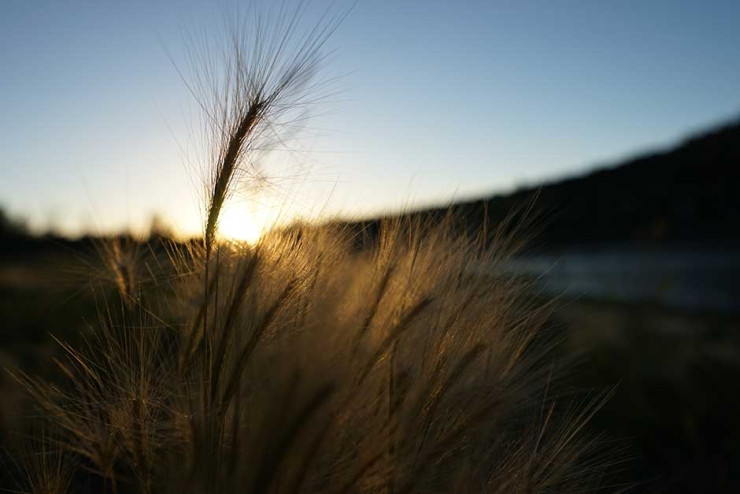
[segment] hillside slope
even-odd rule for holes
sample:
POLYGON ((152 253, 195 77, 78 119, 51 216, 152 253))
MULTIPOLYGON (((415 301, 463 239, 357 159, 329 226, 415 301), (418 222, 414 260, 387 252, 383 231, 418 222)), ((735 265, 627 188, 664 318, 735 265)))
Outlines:
MULTIPOLYGON (((537 246, 549 247, 579 243, 647 242, 716 243, 740 240, 740 119, 730 124, 690 138, 671 150, 641 156, 611 167, 503 195, 455 204, 453 209, 468 229, 476 230, 487 217, 489 225, 495 225, 512 213, 533 202, 536 213, 537 246)), ((449 208, 441 207, 412 212, 409 216, 427 217, 444 214, 449 208)), ((355 224, 371 231, 377 226, 377 221, 368 221, 355 224)))

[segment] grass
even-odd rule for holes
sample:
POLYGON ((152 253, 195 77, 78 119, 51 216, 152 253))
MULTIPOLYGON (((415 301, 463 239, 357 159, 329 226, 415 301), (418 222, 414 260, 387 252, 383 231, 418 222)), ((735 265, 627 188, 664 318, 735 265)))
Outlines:
POLYGON ((583 427, 609 394, 580 401, 561 395, 559 381, 568 364, 552 352, 556 342, 543 328, 552 307, 533 298, 528 284, 497 269, 521 243, 520 230, 475 234, 457 230, 452 215, 432 224, 403 221, 383 223, 378 234, 362 238, 338 227, 303 226, 267 233, 255 247, 219 241, 218 217, 236 182, 253 175, 254 157, 268 142, 281 142, 285 120, 313 99, 314 76, 324 60, 321 51, 339 17, 298 35, 303 4, 293 11, 280 10, 235 31, 220 75, 205 56, 192 58, 204 68, 192 86, 204 110, 210 152, 207 170, 203 245, 171 245, 165 268, 153 271, 145 253, 119 243, 100 249, 115 293, 99 301, 99 318, 85 329, 79 346, 57 340, 64 356, 56 360, 57 376, 48 380, 11 368, 11 374, 29 392, 41 413, 43 452, 29 464, 25 492, 80 492, 307 493, 550 492, 591 491, 599 486, 607 464, 599 454, 598 442, 583 427))
POLYGON ((250 492, 448 492, 453 490, 506 492, 591 489, 598 480, 599 464, 591 455, 596 445, 581 429, 600 401, 575 409, 556 393, 561 364, 550 353, 554 342, 540 331, 550 307, 536 306, 520 280, 476 275, 475 268, 483 262, 494 266, 507 258, 505 243, 484 249, 478 243, 448 227, 400 224, 386 224, 374 245, 358 250, 354 238, 332 228, 307 228, 269 234, 255 247, 220 245, 214 253, 211 283, 205 289, 203 266, 181 266, 161 289, 143 293, 132 307, 125 291, 85 333, 84 344, 76 348, 59 341, 67 357, 56 362, 65 382, 50 382, 15 371, 61 439, 56 443, 87 484, 96 475, 109 492, 234 492, 247 485, 250 492))

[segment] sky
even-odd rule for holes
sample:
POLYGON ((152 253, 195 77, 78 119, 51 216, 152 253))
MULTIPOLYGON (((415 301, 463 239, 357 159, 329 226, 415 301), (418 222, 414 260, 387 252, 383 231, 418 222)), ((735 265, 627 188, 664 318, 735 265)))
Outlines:
MULTIPOLYGON (((334 81, 336 92, 316 107, 312 118, 290 144, 290 152, 277 153, 265 161, 265 172, 276 179, 268 189, 239 188, 235 201, 259 222, 296 218, 357 217, 503 192, 610 164, 645 151, 674 145, 687 135, 740 116, 740 1, 454 1, 359 0, 329 41, 332 56, 325 75, 334 81)), ((234 13, 234 1, 156 0, 103 1, 83 0, 0 0, 0 205, 39 231, 50 229, 71 235, 147 226, 155 213, 183 233, 200 231, 202 187, 192 165, 197 141, 198 108, 178 71, 187 63, 183 32, 203 31, 216 38, 223 33, 223 18, 234 13)), ((304 21, 309 28, 329 2, 314 0, 304 21)), ((350 3, 334 2, 336 12, 350 3)))

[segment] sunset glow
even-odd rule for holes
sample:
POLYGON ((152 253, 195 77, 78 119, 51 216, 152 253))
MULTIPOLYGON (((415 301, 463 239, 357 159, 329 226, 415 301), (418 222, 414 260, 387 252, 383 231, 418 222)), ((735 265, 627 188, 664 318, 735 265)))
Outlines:
POLYGON ((259 220, 255 214, 242 204, 232 204, 225 207, 221 214, 219 222, 219 236, 225 239, 229 240, 254 244, 258 242, 265 229, 265 225, 259 220))

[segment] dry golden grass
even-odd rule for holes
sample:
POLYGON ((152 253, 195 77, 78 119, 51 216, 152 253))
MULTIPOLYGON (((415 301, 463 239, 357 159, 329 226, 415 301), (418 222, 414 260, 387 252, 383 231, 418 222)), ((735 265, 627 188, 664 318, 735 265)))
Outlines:
POLYGON ((583 438, 581 429, 600 402, 594 401, 575 409, 557 401, 558 362, 551 354, 553 340, 540 331, 550 308, 537 305, 523 282, 496 272, 508 255, 505 242, 483 249, 481 242, 455 233, 452 225, 385 224, 376 243, 358 251, 354 238, 335 228, 307 228, 269 234, 255 247, 218 246, 211 261, 211 282, 205 290, 202 264, 180 273, 159 293, 112 311, 88 332, 85 347, 74 349, 61 342, 68 357, 57 364, 68 380, 63 386, 16 373, 59 433, 67 461, 100 477, 112 492, 164 492, 446 492, 514 492, 573 491, 593 488, 601 471, 592 454, 594 443, 583 438))

